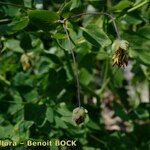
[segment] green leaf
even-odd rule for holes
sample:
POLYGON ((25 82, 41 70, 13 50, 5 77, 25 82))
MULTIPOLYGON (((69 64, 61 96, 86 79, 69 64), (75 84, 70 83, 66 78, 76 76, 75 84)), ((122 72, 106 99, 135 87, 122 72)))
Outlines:
POLYGON ((99 60, 104 60, 108 58, 109 57, 107 53, 105 51, 101 51, 97 54, 96 58, 99 60))
POLYGON ((4 76, 0 75, 0 82, 2 82, 6 84, 6 85, 10 85, 11 84, 4 76))
POLYGON ((26 51, 31 49, 32 47, 32 43, 30 42, 32 42, 31 38, 29 34, 25 32, 21 37, 21 40, 20 45, 22 49, 26 50, 26 51))
POLYGON ((148 50, 137 49, 135 50, 132 49, 130 52, 130 57, 136 58, 138 61, 145 65, 150 65, 150 60, 149 62, 150 58, 150 54, 148 50))
POLYGON ((66 39, 67 36, 65 35, 67 34, 57 33, 51 36, 56 39, 66 39))
POLYGON ((139 55, 139 59, 145 64, 150 65, 150 52, 148 51, 144 51, 144 50, 140 52, 139 55))
POLYGON ((5 50, 7 47, 10 51, 11 50, 15 52, 22 53, 25 51, 20 47, 20 41, 15 39, 8 39, 5 44, 5 50))
POLYGON ((29 18, 27 17, 22 17, 22 18, 18 20, 14 20, 9 26, 9 32, 7 33, 11 33, 9 34, 14 33, 25 28, 28 24, 29 22, 29 18))
POLYGON ((33 1, 31 0, 24 0, 24 6, 27 7, 31 8, 32 6, 33 1))
POLYGON ((141 7, 147 3, 149 3, 149 0, 143 0, 145 1, 141 0, 143 1, 137 1, 137 3, 134 3, 134 7, 132 7, 132 8, 127 11, 130 12, 131 12, 141 7))
POLYGON ((10 24, 4 25, 0 25, 0 32, 9 34, 13 34, 23 29, 27 26, 29 22, 29 18, 27 17, 24 17, 20 18, 19 19, 17 18, 13 20, 10 24))
POLYGON ((66 124, 60 117, 56 116, 55 118, 56 128, 60 128, 67 129, 68 128, 66 124))
MULTIPOLYGON (((7 4, 7 7, 3 7, 4 11, 5 11, 5 15, 12 17, 14 17, 21 14, 20 12, 20 8, 9 6, 7 4)), ((2 6, 1 4, 0 6, 2 6)))
POLYGON ((25 105, 24 110, 24 119, 28 121, 34 121, 36 124, 41 125, 45 119, 46 113, 46 107, 45 105, 41 105, 30 103, 29 103, 25 105))
POLYGON ((82 59, 82 55, 83 56, 90 52, 91 45, 90 44, 86 42, 86 40, 82 39, 85 41, 83 43, 80 43, 76 45, 77 52, 81 55, 79 59, 81 60, 82 59))
POLYGON ((123 74, 122 70, 118 70, 114 73, 114 77, 113 82, 115 87, 121 87, 123 82, 123 74))
POLYGON ((121 11, 126 8, 130 7, 130 6, 134 3, 128 0, 121 0, 118 4, 112 7, 113 10, 116 10, 121 11))
POLYGON ((60 61, 59 57, 58 57, 54 54, 52 54, 47 51, 45 51, 45 56, 52 60, 54 63, 61 65, 61 61, 60 61))
POLYGON ((150 39, 150 26, 145 26, 141 28, 140 28, 137 33, 141 36, 146 37, 144 38, 150 39))
POLYGON ((130 24, 132 24, 136 25, 142 23, 141 17, 137 14, 138 15, 132 14, 127 14, 124 19, 123 21, 125 21, 129 27, 130 24))
POLYGON ((31 21, 41 21, 39 23, 43 21, 44 22, 50 23, 54 23, 54 22, 59 20, 60 19, 59 15, 55 12, 46 10, 31 10, 27 13, 29 14, 29 19, 30 17, 31 21))
POLYGON ((150 115, 148 111, 148 110, 141 108, 137 108, 137 110, 135 110, 136 114, 138 115, 139 119, 145 119, 150 117, 150 115))
POLYGON ((35 101, 36 99, 37 97, 38 99, 38 93, 36 89, 33 90, 25 94, 24 97, 27 102, 35 101))
POLYGON ((51 123, 53 123, 54 117, 54 113, 52 108, 50 107, 48 107, 46 112, 46 116, 47 120, 51 123))
POLYGON ((87 124, 88 127, 95 130, 100 130, 101 129, 99 125, 93 121, 91 119, 87 124))
POLYGON ((94 53, 88 53, 85 55, 84 56, 79 63, 79 65, 81 68, 85 68, 90 72, 92 72, 93 68, 94 67, 96 62, 95 55, 94 53), (89 62, 89 60, 90 60, 90 61, 89 62))
POLYGON ((11 135, 10 135, 12 140, 18 142, 20 142, 20 140, 28 140, 29 138, 30 132, 29 134, 29 129, 33 124, 35 122, 31 121, 23 121, 21 120, 16 123, 18 124, 15 124, 15 125, 12 131, 11 130, 11 135))
POLYGON ((33 84, 33 80, 30 79, 28 75, 28 74, 21 72, 19 72, 19 74, 18 72, 14 78, 14 82, 15 86, 24 86, 22 85, 27 86, 32 86, 33 84))
POLYGON ((0 126, 0 131, 1 135, 0 133, 0 139, 4 139, 5 137, 5 139, 10 137, 11 132, 12 134, 13 126, 12 125, 8 125, 6 126, 2 127, 4 126, 0 126))
POLYGON ((81 6, 82 2, 81 4, 81 0, 72 0, 72 5, 71 3, 70 11, 81 6))
POLYGON ((92 74, 89 73, 86 69, 82 68, 80 71, 80 80, 84 85, 88 85, 92 80, 93 79, 92 74))
POLYGON ((62 69, 57 72, 53 69, 50 69, 49 72, 48 82, 47 89, 47 94, 51 96, 51 97, 56 96, 62 91, 60 90, 63 90, 66 84, 66 71, 63 69, 62 69))
POLYGON ((68 117, 72 116, 72 112, 69 111, 65 103, 61 102, 63 103, 60 103, 60 106, 57 110, 58 113, 63 116, 68 117))
POLYGON ((14 94, 14 98, 13 96, 14 100, 15 103, 13 104, 11 104, 11 106, 8 111, 11 115, 13 115, 23 108, 22 101, 22 99, 18 92, 12 94, 14 94))
POLYGON ((124 120, 128 120, 128 116, 125 112, 125 111, 121 105, 117 103, 116 102, 114 106, 113 107, 113 108, 115 111, 116 116, 118 116, 122 119, 124 120))
POLYGON ((59 16, 56 12, 45 10, 32 10, 28 11, 29 18, 31 23, 32 24, 38 28, 39 29, 47 30, 48 29, 52 26, 52 24, 56 23, 60 18, 59 16))
POLYGON ((102 29, 95 25, 89 25, 85 28, 81 27, 81 28, 84 32, 83 31, 83 35, 87 41, 94 45, 98 47, 103 46, 101 47, 105 47, 111 44, 111 41, 104 31, 102 29))

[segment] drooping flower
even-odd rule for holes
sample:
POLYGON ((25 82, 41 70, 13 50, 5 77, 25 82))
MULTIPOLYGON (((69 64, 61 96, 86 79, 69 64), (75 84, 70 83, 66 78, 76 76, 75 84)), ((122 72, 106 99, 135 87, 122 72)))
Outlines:
POLYGON ((122 66, 124 67, 126 65, 127 67, 128 63, 128 54, 129 42, 125 40, 115 40, 112 46, 112 49, 114 52, 112 59, 113 63, 113 66, 116 65, 119 67, 123 67, 122 66))
POLYGON ((72 116, 72 120, 78 125, 84 122, 87 112, 87 110, 82 107, 78 107, 74 109, 73 112, 72 116))

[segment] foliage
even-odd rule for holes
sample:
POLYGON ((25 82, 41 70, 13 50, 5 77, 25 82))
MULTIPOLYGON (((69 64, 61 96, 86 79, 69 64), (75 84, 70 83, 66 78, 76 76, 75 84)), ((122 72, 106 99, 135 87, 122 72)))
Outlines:
MULTIPOLYGON (((149 118, 150 108, 149 98, 145 97, 150 93, 150 6, 149 0, 123 0, 119 1, 101 0, 69 0, 53 1, 11 0, 4 1, 0 1, 0 46, 1 50, 0 59, 0 139, 8 139, 16 141, 18 144, 23 141, 30 139, 39 140, 48 140, 62 139, 77 140, 77 147, 63 147, 63 149, 104 150, 124 150, 128 149, 133 150, 146 150, 150 149, 150 122, 149 118), (112 59, 114 52, 111 47, 113 42, 118 38, 111 20, 108 16, 100 15, 88 15, 71 18, 73 16, 85 12, 96 12, 109 12, 109 14, 113 14, 121 35, 121 38, 128 41, 130 46, 128 51, 129 57, 129 62, 127 67, 120 68, 112 65, 112 59), (72 46, 77 61, 80 84, 81 104, 84 108, 88 110, 88 115, 84 123, 78 126, 72 120, 72 110, 78 107, 77 96, 77 90, 75 74, 76 71, 69 46, 72 46), (71 45, 63 26, 63 18, 69 18, 66 22, 66 27, 72 42, 71 45), (43 10, 38 8, 39 4, 43 4, 43 10), (143 102, 146 98, 149 101, 143 102)), ((43 149, 52 149, 56 150, 60 147, 43 147, 43 149)), ((21 145, 12 148, 14 149, 24 149, 21 145)), ((10 149, 5 147, 0 149, 10 149)), ((37 149, 37 147, 32 147, 32 149, 37 149)))

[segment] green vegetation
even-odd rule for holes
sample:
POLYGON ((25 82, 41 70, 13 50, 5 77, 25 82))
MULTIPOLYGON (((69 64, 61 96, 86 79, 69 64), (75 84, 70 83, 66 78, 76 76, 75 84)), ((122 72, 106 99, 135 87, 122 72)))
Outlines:
POLYGON ((56 150, 126 150, 150 150, 150 0, 45 0, 1 0, 0 3, 0 105, 0 149, 17 150, 45 149, 56 150), (45 141, 50 140, 52 143, 56 140, 76 140, 76 146, 55 146, 55 144, 45 147, 28 146, 20 144, 30 139, 34 141, 45 141), (17 146, 12 146, 2 147, 2 141, 6 139, 10 141, 15 141, 17 146))

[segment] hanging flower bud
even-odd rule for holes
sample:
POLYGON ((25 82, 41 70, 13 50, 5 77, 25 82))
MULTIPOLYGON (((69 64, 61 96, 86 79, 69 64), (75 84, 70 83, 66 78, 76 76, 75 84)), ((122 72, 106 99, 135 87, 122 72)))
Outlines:
POLYGON ((87 110, 82 107, 78 107, 73 110, 72 120, 78 125, 84 122, 85 118, 86 118, 87 110))
POLYGON ((31 65, 31 63, 32 55, 34 54, 30 53, 24 53, 23 55, 22 53, 22 57, 21 55, 20 61, 22 65, 24 71, 28 71, 26 70, 30 69, 31 65))
POLYGON ((112 48, 114 52, 112 59, 113 61, 113 66, 116 65, 119 67, 121 67, 125 65, 127 66, 128 64, 128 52, 129 42, 125 40, 115 40, 112 46, 112 48))

